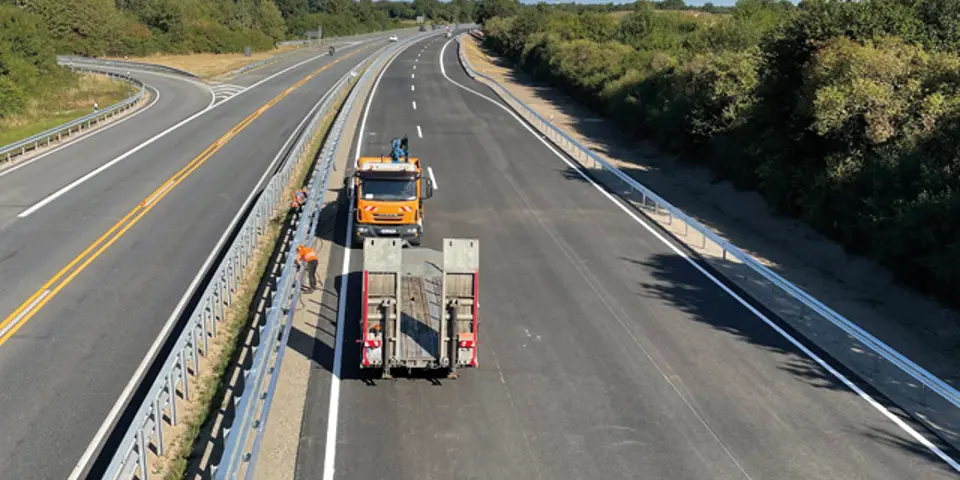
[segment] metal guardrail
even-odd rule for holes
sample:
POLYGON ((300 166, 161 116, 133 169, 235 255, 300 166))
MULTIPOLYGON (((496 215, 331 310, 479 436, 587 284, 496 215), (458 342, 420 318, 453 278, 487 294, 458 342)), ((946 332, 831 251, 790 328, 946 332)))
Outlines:
MULTIPOLYGON (((233 480, 240 477, 251 479, 283 360, 284 347, 289 337, 295 306, 299 299, 301 280, 294 267, 296 252, 291 248, 283 262, 282 276, 277 282, 279 294, 275 298, 283 299, 268 314, 261 336, 267 343, 260 346, 256 352, 248 375, 245 381, 245 392, 237 405, 234 423, 230 431, 225 433, 226 440, 220 462, 214 470, 216 480, 233 480), (273 363, 267 364, 271 354, 275 355, 273 363)), ((414 36, 404 41, 386 47, 368 66, 350 93, 335 121, 320 154, 320 158, 308 195, 309 201, 304 210, 291 241, 291 245, 308 244, 313 232, 317 231, 323 197, 329 180, 329 173, 334 166, 336 154, 344 137, 344 129, 347 119, 358 102, 358 96, 391 56, 406 45, 430 34, 414 36)))
MULTIPOLYGON (((915 363, 768 268, 751 256, 695 220, 555 126, 517 98, 496 80, 475 70, 465 55, 461 35, 457 37, 459 59, 468 75, 473 79, 482 78, 511 108, 594 175, 601 183, 616 182, 629 188, 628 192, 618 191, 621 197, 649 214, 666 215, 670 223, 677 219, 685 225, 684 232, 692 229, 701 235, 704 250, 708 241, 721 249, 722 264, 718 270, 745 291, 763 293, 754 297, 847 367, 863 377, 879 391, 953 443, 960 443, 960 391, 915 363), (773 295, 773 301, 764 302, 756 297, 773 295), (733 267, 734 259, 747 269, 733 267), (741 274, 728 275, 739 270, 741 274)), ((705 259, 716 267, 720 260, 705 259)))
MULTIPOLYGON (((334 101, 345 92, 356 69, 352 69, 330 90, 321 106, 300 133, 297 141, 284 158, 283 163, 260 194, 216 269, 178 338, 167 340, 174 345, 157 372, 142 403, 126 407, 137 409, 132 421, 120 437, 116 450, 100 454, 112 456, 102 479, 112 480, 137 478, 143 480, 149 479, 148 458, 151 450, 161 457, 164 453, 164 428, 178 424, 177 395, 190 400, 189 376, 197 376, 201 368, 200 359, 209 353, 209 340, 216 337, 218 324, 223 321, 259 241, 280 204, 285 200, 282 195, 292 176, 296 159, 301 155, 318 123, 329 113, 334 101)), ((280 352, 277 332, 282 328, 284 343, 289 332, 282 322, 285 317, 287 327, 300 289, 300 279, 294 267, 295 254, 288 254, 284 261, 272 307, 268 310, 266 323, 260 327, 261 345, 254 347, 254 362, 244 374, 245 393, 234 400, 237 404, 234 427, 224 433, 226 442, 221 464, 226 468, 216 468, 218 479, 228 475, 237 464, 236 458, 242 450, 241 460, 249 459, 249 451, 242 448, 251 430, 257 430, 257 440, 262 432, 263 423, 253 417, 257 401, 266 399, 259 393, 265 376, 279 370, 265 367, 266 358, 269 352, 280 352)), ((332 143, 328 140, 317 168, 304 212, 310 222, 300 222, 294 241, 304 238, 308 225, 315 225, 319 217, 318 205, 326 186, 329 170, 332 165, 332 143)), ((343 127, 343 120, 339 119, 329 138, 338 143, 343 127)), ((378 61, 396 48, 397 44, 386 46, 378 61)), ((281 354, 275 366, 283 360, 281 354)), ((347 101, 353 102, 354 94, 347 101)))
POLYGON ((195 79, 200 79, 200 77, 192 73, 187 71, 166 66, 148 63, 125 60, 111 60, 92 57, 76 56, 69 56, 57 55, 57 62, 62 65, 77 64, 96 65, 108 67, 123 68, 132 68, 189 77, 195 79))
POLYGON ((71 70, 88 72, 107 76, 134 84, 139 87, 138 92, 124 100, 82 117, 31 136, 22 140, 0 147, 0 163, 9 161, 14 157, 26 154, 27 151, 38 149, 42 146, 48 146, 55 140, 57 141, 76 132, 81 132, 84 128, 88 128, 139 104, 145 97, 145 85, 137 79, 126 75, 103 71, 97 69, 67 65, 71 70))

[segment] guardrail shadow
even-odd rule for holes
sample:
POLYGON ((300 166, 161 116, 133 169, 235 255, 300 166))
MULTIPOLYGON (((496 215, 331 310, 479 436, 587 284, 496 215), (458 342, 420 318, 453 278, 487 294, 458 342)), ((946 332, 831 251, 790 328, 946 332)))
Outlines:
POLYGON ((247 317, 240 327, 239 337, 244 340, 240 346, 233 351, 227 362, 228 368, 220 379, 209 405, 198 406, 210 412, 206 419, 199 427, 197 438, 193 444, 189 458, 186 478, 212 478, 210 467, 219 463, 224 451, 224 432, 232 428, 236 419, 235 400, 246 393, 246 383, 243 373, 250 370, 255 355, 249 347, 261 345, 264 340, 261 335, 262 329, 266 324, 268 310, 272 307, 281 271, 281 263, 291 249, 290 238, 292 227, 299 220, 299 213, 294 212, 286 215, 279 227, 283 235, 273 248, 267 261, 266 271, 257 286, 246 309, 247 317))
MULTIPOLYGON (((622 258, 628 262, 642 267, 657 281, 639 284, 647 296, 655 301, 664 300, 677 309, 689 315, 691 319, 732 335, 738 339, 778 355, 781 360, 778 368, 799 378, 816 387, 854 393, 798 350, 785 339, 689 265, 687 261, 678 255, 668 254, 657 254, 645 260, 622 258)), ((713 265, 708 265, 708 269, 715 270, 713 265)))
MULTIPOLYGON (((657 254, 643 260, 621 257, 624 261, 640 266, 653 277, 653 281, 639 284, 645 296, 657 301, 666 301, 673 307, 689 315, 690 319, 731 335, 738 340, 758 347, 777 356, 776 368, 815 388, 845 393, 853 396, 857 394, 798 349, 694 269, 681 256, 670 254, 657 254)), ((811 342, 789 325, 757 302, 750 303, 787 332, 882 404, 895 415, 919 431, 924 432, 926 437, 944 451, 956 457, 957 452, 937 435, 951 432, 932 432, 901 410, 888 398, 873 387, 864 379, 828 353, 811 342)), ((858 431, 854 433, 897 448, 926 461, 932 461, 945 471, 954 472, 951 468, 924 446, 880 429, 870 432, 858 431)), ((719 279, 723 279, 722 265, 707 264, 701 260, 695 260, 719 279)), ((743 298, 750 298, 740 288, 725 280, 725 285, 743 298)), ((895 425, 889 424, 890 429, 897 429, 895 425)))

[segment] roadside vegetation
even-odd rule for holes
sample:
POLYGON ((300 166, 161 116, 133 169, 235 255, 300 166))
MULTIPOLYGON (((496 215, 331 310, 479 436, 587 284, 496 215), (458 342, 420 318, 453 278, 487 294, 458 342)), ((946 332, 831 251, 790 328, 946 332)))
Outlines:
POLYGON ((138 88, 124 81, 111 79, 105 76, 90 74, 80 74, 72 86, 37 96, 31 99, 20 113, 0 118, 0 145, 6 145, 92 113, 95 106, 102 109, 132 96, 138 88))
POLYGON ((539 79, 551 83, 586 106, 617 121, 632 135, 652 140, 662 148, 708 166, 740 188, 758 190, 776 212, 799 217, 853 252, 871 256, 892 270, 900 280, 955 307, 960 304, 960 145, 960 0, 870 1, 804 0, 797 7, 786 1, 741 0, 726 15, 691 16, 679 0, 669 5, 641 2, 629 5, 629 13, 611 14, 612 9, 527 6, 508 0, 482 0, 478 19, 484 23, 485 45, 539 79))
MULTIPOLYGON (((324 37, 352 35, 415 26, 418 15, 440 22, 462 22, 473 18, 476 12, 475 0, 391 2, 374 2, 370 0, 70 0, 0 0, 0 145, 25 137, 22 132, 40 131, 55 125, 57 119, 69 119, 72 111, 93 106, 77 102, 77 92, 84 91, 99 97, 75 75, 57 65, 56 54, 71 54, 99 57, 131 57, 176 66, 200 75, 221 73, 283 51, 274 47, 278 41, 303 38, 322 27, 324 37), (255 52, 251 58, 241 54, 248 45, 255 52)), ((102 108, 114 103, 107 91, 103 100, 97 100, 102 108)))

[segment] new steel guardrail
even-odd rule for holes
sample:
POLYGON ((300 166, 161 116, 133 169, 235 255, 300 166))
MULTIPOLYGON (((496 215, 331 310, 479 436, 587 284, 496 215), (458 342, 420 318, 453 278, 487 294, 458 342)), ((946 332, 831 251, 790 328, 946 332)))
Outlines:
MULTIPOLYGON (((356 68, 351 70, 326 95, 320 107, 299 134, 296 143, 288 152, 278 170, 257 198, 200 297, 178 338, 168 340, 173 346, 167 358, 154 360, 162 363, 155 377, 143 381, 151 383, 144 400, 138 405, 127 405, 127 410, 137 408, 130 425, 114 427, 124 429, 115 450, 99 454, 110 458, 102 478, 112 480, 137 478, 143 480, 149 479, 148 458, 152 448, 159 457, 164 454, 164 429, 178 424, 176 397, 181 394, 184 400, 190 400, 189 376, 196 376, 202 366, 200 360, 209 354, 209 340, 216 337, 218 324, 224 320, 227 308, 231 306, 241 279, 263 234, 281 202, 283 193, 294 171, 295 159, 301 155, 319 121, 329 113, 334 101, 350 86, 349 80, 356 68)), ((277 290, 265 324, 260 326, 261 345, 254 347, 254 362, 244 374, 245 392, 239 396, 233 428, 225 432, 226 446, 220 464, 228 468, 216 468, 219 479, 233 471, 227 466, 238 465, 236 457, 242 450, 241 460, 249 459, 249 450, 243 449, 251 429, 262 429, 262 423, 253 417, 257 401, 267 398, 260 393, 265 375, 274 373, 282 360, 282 353, 274 368, 266 369, 267 353, 280 351, 277 332, 283 328, 283 342, 290 332, 281 322, 292 314, 299 293, 300 279, 294 267, 295 254, 288 254, 284 259, 277 290)), ((319 217, 318 203, 325 188, 332 162, 333 142, 338 142, 344 124, 340 116, 321 154, 304 212, 311 221, 299 223, 294 242, 304 238, 308 225, 315 225, 319 217)), ((396 48, 397 44, 387 46, 374 63, 382 61, 383 56, 396 48)), ((347 101, 355 101, 354 94, 347 101)))
POLYGON ((144 70, 177 75, 189 77, 195 79, 200 79, 200 77, 190 72, 183 70, 161 65, 125 60, 111 60, 92 57, 57 55, 57 62, 62 65, 79 64, 95 65, 120 68, 134 68, 144 70))
POLYGON ((79 132, 112 117, 137 105, 145 98, 145 85, 137 79, 126 75, 103 71, 91 68, 67 65, 71 70, 88 72, 107 76, 125 81, 139 87, 138 91, 132 96, 110 106, 69 122, 65 123, 16 142, 0 147, 0 163, 10 161, 13 157, 23 155, 28 151, 38 149, 42 146, 50 145, 54 140, 59 141, 62 137, 71 135, 74 131, 79 132))
POLYGON ((464 52, 461 34, 456 37, 460 62, 471 79, 480 79, 524 119, 592 173, 602 184, 612 180, 629 189, 626 193, 619 189, 620 196, 646 212, 667 216, 667 221, 672 223, 676 219, 683 223, 685 235, 689 228, 700 234, 704 250, 708 241, 723 251, 720 259, 703 258, 713 265, 725 262, 717 269, 745 291, 773 295, 773 301, 765 301, 752 296, 839 361, 865 379, 875 388, 954 445, 960 445, 960 391, 915 363, 776 273, 736 246, 725 240, 555 126, 517 98, 496 80, 474 69, 464 52), (747 268, 736 269, 735 261, 747 268))
MULTIPOLYGON (((283 267, 276 298, 282 299, 269 312, 261 334, 262 342, 257 350, 245 382, 245 392, 236 407, 235 419, 231 429, 225 433, 225 444, 221 460, 214 470, 216 480, 251 479, 283 360, 284 348, 289 337, 293 316, 300 294, 301 278, 294 267, 296 252, 292 247, 283 261, 283 267), (271 364, 267 362, 272 354, 275 358, 271 364)), ((402 48, 408 44, 433 34, 433 33, 414 36, 384 49, 368 66, 351 91, 335 121, 320 154, 320 158, 308 195, 309 201, 304 210, 291 241, 291 245, 308 244, 313 232, 317 231, 323 195, 326 191, 330 172, 334 165, 336 154, 343 139, 346 120, 358 101, 359 94, 378 72, 386 61, 402 48)))

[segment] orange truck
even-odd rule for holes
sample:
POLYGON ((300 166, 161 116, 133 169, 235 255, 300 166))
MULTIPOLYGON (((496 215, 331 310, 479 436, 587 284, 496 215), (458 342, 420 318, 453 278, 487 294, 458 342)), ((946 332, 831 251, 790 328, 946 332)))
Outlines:
POLYGON ((365 238, 376 237, 399 237, 413 246, 420 245, 423 234, 423 200, 433 196, 433 185, 429 177, 425 177, 419 158, 410 158, 407 149, 407 140, 405 136, 402 140, 395 138, 393 151, 389 156, 369 157, 359 157, 353 178, 355 198, 355 225, 354 232, 358 243, 362 244, 365 238))

